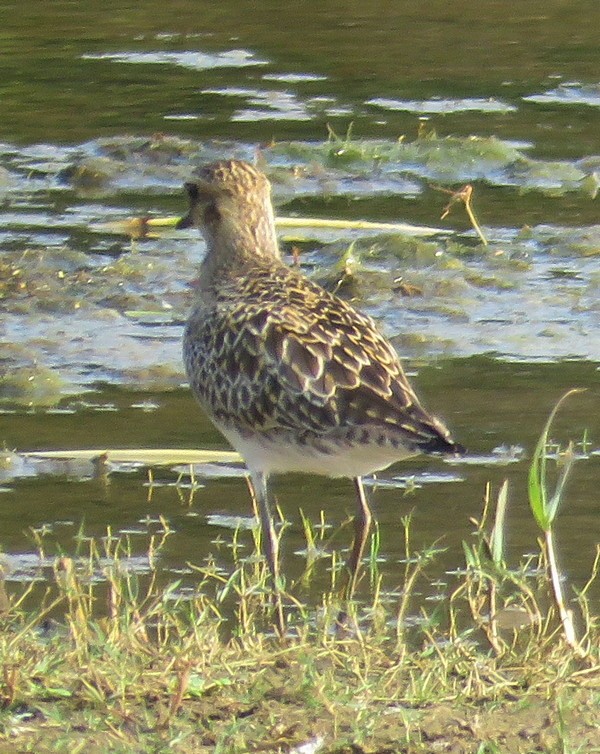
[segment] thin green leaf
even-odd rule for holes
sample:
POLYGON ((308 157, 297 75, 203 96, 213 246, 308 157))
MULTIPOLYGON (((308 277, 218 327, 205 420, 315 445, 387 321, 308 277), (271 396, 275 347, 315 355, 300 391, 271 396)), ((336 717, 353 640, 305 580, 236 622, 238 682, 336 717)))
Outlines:
POLYGON ((538 441, 532 459, 529 470, 528 479, 528 493, 531 510, 536 521, 542 530, 546 531, 548 527, 548 522, 546 516, 546 499, 545 486, 546 482, 545 463, 545 452, 548 429, 546 425, 546 429, 538 441))
POLYGON ((560 406, 570 396, 577 393, 584 392, 579 387, 568 391, 559 399, 551 412, 536 446, 529 469, 528 482, 528 490, 530 506, 534 517, 541 529, 545 532, 550 529, 554 517, 551 510, 555 513, 559 502, 548 504, 548 497, 546 473, 546 449, 550 429, 560 406))
POLYGON ((46 694, 50 697, 65 698, 69 698, 73 696, 73 691, 65 688, 55 687, 45 687, 46 694))
POLYGON ((466 564, 467 568, 479 569, 480 565, 480 560, 475 554, 472 548, 463 539, 462 545, 466 564))
POLYGON ((505 479, 498 493, 495 520, 491 535, 491 552, 493 561, 495 565, 500 566, 504 561, 504 544, 505 518, 508 499, 508 479, 505 479))

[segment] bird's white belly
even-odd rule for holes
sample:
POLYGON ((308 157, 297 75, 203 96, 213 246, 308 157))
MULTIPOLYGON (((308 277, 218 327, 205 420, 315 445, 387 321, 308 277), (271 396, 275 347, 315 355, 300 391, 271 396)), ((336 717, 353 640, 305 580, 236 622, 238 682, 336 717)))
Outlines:
POLYGON ((243 458, 248 468, 253 471, 259 471, 268 475, 294 472, 314 474, 332 477, 346 477, 350 478, 367 475, 383 469, 396 462, 416 454, 416 452, 402 447, 380 446, 368 444, 344 443, 327 443, 328 451, 309 443, 303 445, 293 442, 287 442, 281 438, 271 439, 261 435, 243 436, 232 428, 219 426, 220 430, 243 458))

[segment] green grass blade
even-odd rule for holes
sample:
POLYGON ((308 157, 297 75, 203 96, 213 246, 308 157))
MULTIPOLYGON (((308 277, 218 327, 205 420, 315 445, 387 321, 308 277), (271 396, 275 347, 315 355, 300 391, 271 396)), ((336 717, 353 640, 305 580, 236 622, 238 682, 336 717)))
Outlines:
POLYGON ((528 492, 530 507, 537 523, 543 531, 547 531, 549 523, 547 519, 546 512, 547 507, 546 500, 546 463, 545 452, 549 427, 548 423, 544 431, 539 439, 535 449, 529 469, 528 480, 528 492))
MULTIPOLYGON (((582 392, 579 387, 568 391, 559 399, 551 412, 536 446, 529 469, 528 482, 528 491, 530 506, 535 520, 544 532, 550 528, 557 510, 560 498, 556 501, 553 496, 549 504, 548 499, 546 472, 546 448, 551 427, 558 410, 564 401, 571 395, 582 392)), ((554 494, 561 493, 564 486, 565 477, 557 486, 554 494)))
POLYGON ((494 524, 491 535, 491 552, 493 561, 496 566, 500 566, 504 561, 504 546, 505 518, 508 500, 508 479, 505 479, 498 493, 495 518, 494 524))

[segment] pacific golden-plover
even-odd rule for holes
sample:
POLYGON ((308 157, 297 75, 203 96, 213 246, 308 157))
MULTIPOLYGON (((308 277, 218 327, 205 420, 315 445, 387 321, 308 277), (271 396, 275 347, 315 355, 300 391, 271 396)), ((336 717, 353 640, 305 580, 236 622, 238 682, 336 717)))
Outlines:
MULTIPOLYGON (((184 358, 191 389, 213 422, 245 460, 258 507, 264 551, 277 595, 279 583, 278 541, 273 527, 267 482, 271 474, 301 472, 354 479, 357 496, 354 540, 348 563, 347 599, 352 597, 372 518, 361 478, 416 453, 456 454, 462 452, 443 423, 422 408, 404 373, 396 351, 380 333, 372 319, 282 262, 276 234, 269 182, 263 173, 245 161, 218 161, 199 169, 193 181, 185 184, 190 204, 189 214, 179 222, 179 227, 199 226, 206 241, 206 255, 202 261, 195 301, 184 333, 184 358)), ((285 630, 280 598, 277 603, 279 631, 285 630)))

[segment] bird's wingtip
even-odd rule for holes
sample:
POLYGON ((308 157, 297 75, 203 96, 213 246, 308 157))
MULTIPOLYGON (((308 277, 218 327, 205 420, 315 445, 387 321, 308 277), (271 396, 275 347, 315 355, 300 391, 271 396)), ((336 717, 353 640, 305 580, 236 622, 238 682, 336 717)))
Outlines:
POLYGON ((467 453, 467 449, 462 445, 444 437, 439 436, 429 440, 420 446, 420 450, 425 453, 448 456, 462 456, 467 453))

